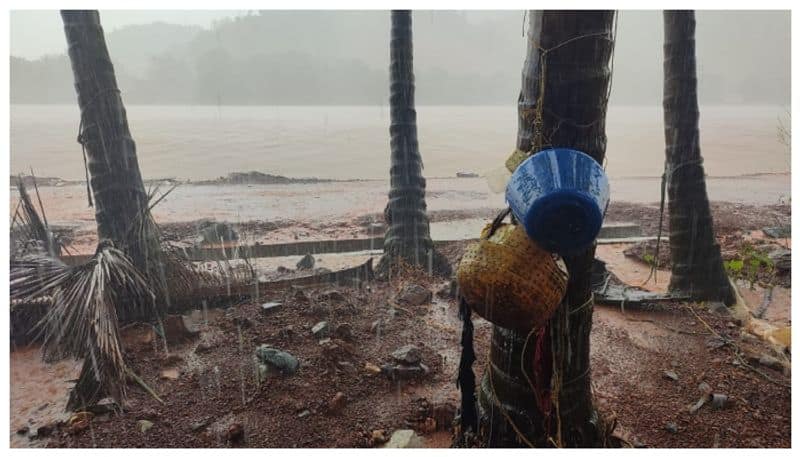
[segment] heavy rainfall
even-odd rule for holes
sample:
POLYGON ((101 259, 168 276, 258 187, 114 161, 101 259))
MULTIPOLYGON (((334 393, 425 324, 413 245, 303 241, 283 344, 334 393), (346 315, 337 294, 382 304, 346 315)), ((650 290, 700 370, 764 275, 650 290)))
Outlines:
POLYGON ((10 100, 10 438, 12 447, 168 447, 377 448, 574 447, 791 447, 790 13, 786 11, 145 11, 11 11, 10 100))

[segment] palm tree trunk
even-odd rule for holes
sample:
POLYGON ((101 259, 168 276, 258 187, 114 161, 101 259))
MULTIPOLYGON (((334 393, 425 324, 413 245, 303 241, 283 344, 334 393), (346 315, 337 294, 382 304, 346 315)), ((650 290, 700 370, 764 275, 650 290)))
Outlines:
POLYGON ((697 96, 694 11, 664 11, 664 83, 663 106, 665 123, 667 192, 668 196, 672 274, 669 287, 671 291, 685 293, 697 300, 720 300, 730 304, 736 301, 722 262, 719 245, 715 241, 712 217, 705 182, 705 176, 699 144, 699 114, 697 96))
MULTIPOLYGON (((406 263, 441 270, 443 259, 435 253, 430 235, 429 220, 426 213, 425 190, 426 182, 422 174, 423 166, 417 139, 416 116, 414 97, 413 48, 411 10, 391 11, 390 70, 390 132, 391 159, 389 200, 386 211, 389 226, 384 241, 384 257, 379 267, 380 271, 402 259, 406 263)), ((449 268, 444 261, 445 273, 449 275, 449 268)))
POLYGON ((137 266, 144 271, 142 249, 133 242, 131 230, 137 220, 146 210, 148 202, 138 163, 135 144, 130 132, 125 111, 97 10, 61 10, 81 116, 81 130, 79 140, 84 147, 94 204, 99 239, 109 239, 134 259, 137 266))
MULTIPOLYGON (((540 446, 556 445, 571 447, 602 446, 605 434, 592 401, 589 365, 589 335, 591 330, 593 309, 590 280, 590 271, 595 252, 593 248, 565 260, 569 275, 566 296, 545 328, 529 336, 494 326, 489 367, 480 388, 481 430, 486 445, 493 447, 540 446)), ((520 151, 534 153, 548 147, 568 147, 583 151, 602 164, 606 149, 605 119, 611 73, 609 65, 614 46, 614 11, 536 11, 530 13, 527 55, 522 74, 522 87, 518 102, 518 130, 517 147, 520 151)))

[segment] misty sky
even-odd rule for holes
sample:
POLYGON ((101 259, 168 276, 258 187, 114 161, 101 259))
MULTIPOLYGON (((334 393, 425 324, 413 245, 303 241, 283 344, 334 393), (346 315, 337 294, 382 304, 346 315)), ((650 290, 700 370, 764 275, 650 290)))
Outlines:
MULTIPOLYGON (((383 104, 387 98, 389 24, 387 11, 331 11, 164 10, 100 10, 100 15, 120 83, 131 103, 268 104, 383 104)), ((504 104, 516 98, 526 43, 523 33, 523 11, 418 11, 414 12, 414 64, 420 104, 504 104)), ((789 11, 714 11, 697 11, 697 44, 700 102, 789 105, 791 60, 790 53, 791 23, 789 11)), ((74 98, 62 24, 58 11, 17 11, 10 12, 10 54, 27 60, 12 59, 12 103, 70 103, 74 98), (40 59, 47 55, 62 60, 40 59)), ((614 73, 614 101, 629 104, 661 104, 662 68, 663 29, 661 11, 622 11, 619 17, 614 73)))

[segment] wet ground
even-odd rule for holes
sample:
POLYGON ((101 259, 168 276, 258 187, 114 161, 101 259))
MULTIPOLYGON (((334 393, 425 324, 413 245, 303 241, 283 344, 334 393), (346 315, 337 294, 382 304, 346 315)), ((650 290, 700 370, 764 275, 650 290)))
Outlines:
MULTIPOLYGON (((372 439, 374 431, 383 430, 387 438, 395 429, 412 428, 424 437, 427 447, 448 447, 451 441, 447 426, 460 397, 454 382, 458 363, 460 327, 454 300, 436 295, 447 283, 417 275, 389 283, 376 282, 361 290, 339 289, 341 299, 331 299, 328 288, 307 289, 308 302, 280 292, 261 299, 283 302, 283 308, 265 315, 255 303, 204 314, 198 310, 189 323, 202 331, 197 339, 166 347, 148 342, 132 347, 133 365, 166 402, 163 406, 136 386, 130 386, 130 400, 126 414, 96 416, 88 429, 73 434, 64 425, 48 440, 31 440, 14 432, 22 426, 36 427, 66 417, 60 413, 76 364, 63 362, 51 367, 43 364, 32 347, 12 354, 12 442, 13 446, 108 447, 224 447, 231 446, 310 447, 369 447, 381 444, 372 439), (431 373, 419 379, 396 382, 371 371, 368 364, 379 366, 389 361, 391 352, 407 343, 417 345, 431 373), (252 354, 257 345, 267 343, 291 353, 302 362, 295 376, 256 381, 252 354), (397 296, 407 283, 419 284, 435 293, 432 302, 417 306, 397 305, 397 296), (334 329, 345 323, 352 335, 321 345, 311 332, 312 325, 326 319, 334 329), (228 431, 233 424, 242 424, 245 439, 231 442, 228 431), (136 429, 140 419, 154 423, 145 434, 136 429), (330 406, 339 391, 346 399, 342 408, 330 406), (166 379, 164 370, 175 370, 178 379, 166 379), (48 389, 46 397, 24 394, 48 389), (437 416, 438 422, 424 421, 437 416)), ((645 312, 596 306, 592 334, 592 374, 595 397, 601 412, 618 417, 617 434, 634 444, 661 447, 785 447, 790 445, 790 396, 788 371, 762 366, 756 360, 763 354, 774 354, 772 346, 745 333, 737 317, 712 313, 700 305, 673 304, 662 310, 645 312), (728 396, 720 410, 707 403, 693 413, 688 410, 702 395, 698 388, 704 381, 713 392, 728 396), (709 344, 719 335, 731 344, 709 344)), ((634 285, 647 277, 647 267, 621 254, 622 246, 600 245, 598 254, 620 278, 634 285)), ((486 361, 491 325, 475 317, 476 374, 481 376, 486 361)), ((775 294, 776 316, 784 316, 779 309, 788 309, 788 291, 775 294)), ((649 282, 647 288, 660 291, 668 282, 668 271, 659 271, 657 283, 649 282)), ((455 261, 463 248, 464 243, 449 243, 443 250, 455 261)), ((269 269, 281 264, 281 260, 270 260, 269 269)))

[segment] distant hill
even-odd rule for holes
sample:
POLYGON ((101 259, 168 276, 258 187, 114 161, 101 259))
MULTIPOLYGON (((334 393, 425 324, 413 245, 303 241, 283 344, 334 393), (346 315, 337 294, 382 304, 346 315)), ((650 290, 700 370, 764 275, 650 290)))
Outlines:
MULTIPOLYGON (((387 11, 263 11, 216 22, 210 29, 162 23, 126 26, 108 34, 107 41, 126 104, 380 105, 388 103, 389 15, 387 11)), ((450 11, 415 11, 414 16, 414 60, 418 104, 512 104, 516 101, 527 40, 523 35, 523 11, 470 12, 450 11)), ((699 11, 697 37, 700 102, 706 103, 789 104, 790 82, 789 54, 790 16, 784 11, 699 11)), ((620 17, 614 65, 612 104, 661 104, 663 30, 659 11, 623 11, 620 17)), ((11 57, 11 103, 75 103, 70 66, 64 55, 28 60, 11 57)))

